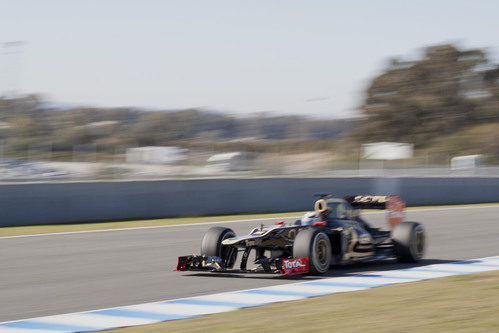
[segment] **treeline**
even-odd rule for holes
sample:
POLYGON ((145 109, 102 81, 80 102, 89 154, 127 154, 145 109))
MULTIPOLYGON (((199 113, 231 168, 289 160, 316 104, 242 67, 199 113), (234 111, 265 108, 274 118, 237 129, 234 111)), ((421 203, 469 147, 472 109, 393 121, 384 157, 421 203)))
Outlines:
POLYGON ((392 141, 413 143, 419 152, 439 154, 445 156, 480 153, 492 156, 494 161, 499 161, 499 65, 491 62, 483 49, 461 49, 452 45, 438 45, 424 49, 421 58, 414 60, 392 59, 380 75, 374 78, 365 93, 365 99, 361 108, 363 118, 339 120, 316 120, 300 116, 278 116, 263 113, 244 117, 194 109, 175 111, 148 111, 135 108, 59 108, 49 107, 40 96, 32 95, 15 98, 0 97, 0 136, 3 152, 16 154, 49 146, 52 152, 71 152, 75 146, 93 145, 98 152, 114 153, 121 147, 156 145, 173 145, 196 149, 227 151, 238 150, 269 152, 329 151, 342 156, 358 157, 359 144, 380 141, 392 141))
MULTIPOLYGON (((273 149, 269 142, 286 141, 284 142, 327 141, 336 139, 355 127, 356 120, 316 120, 298 116, 276 116, 269 114, 258 114, 244 117, 193 109, 176 111, 147 111, 131 108, 58 108, 48 107, 41 97, 36 95, 31 95, 15 98, 0 98, 0 138, 3 144, 4 152, 19 153, 27 150, 46 149, 47 145, 52 152, 63 152, 73 150, 75 146, 91 144, 99 151, 115 153, 117 147, 129 146, 174 145, 197 147, 218 147, 222 149, 249 148, 253 150, 269 150, 273 149)), ((295 149, 289 143, 281 146, 291 150, 295 149)), ((317 149, 322 149, 323 145, 317 145, 317 149)))

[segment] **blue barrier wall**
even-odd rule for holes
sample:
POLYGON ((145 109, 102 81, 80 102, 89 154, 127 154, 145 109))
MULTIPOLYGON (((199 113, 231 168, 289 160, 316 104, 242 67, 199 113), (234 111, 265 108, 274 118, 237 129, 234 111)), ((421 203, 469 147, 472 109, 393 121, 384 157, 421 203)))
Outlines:
POLYGON ((411 205, 476 203, 485 202, 499 202, 499 178, 462 177, 458 178, 356 178, 266 178, 244 179, 205 179, 150 181, 122 181, 8 184, 0 185, 0 226, 46 224, 182 216, 311 210, 314 202, 313 192, 330 192, 339 197, 354 194, 370 194, 377 195, 398 194, 411 205))

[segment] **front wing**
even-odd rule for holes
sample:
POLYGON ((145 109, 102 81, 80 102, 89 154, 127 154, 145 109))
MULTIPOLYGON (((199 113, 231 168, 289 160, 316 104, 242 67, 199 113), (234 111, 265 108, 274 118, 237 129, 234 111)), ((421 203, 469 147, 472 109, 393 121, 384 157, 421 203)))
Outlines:
POLYGON ((259 262, 260 265, 255 268, 249 269, 239 269, 227 268, 223 266, 222 258, 216 257, 208 257, 197 255, 190 255, 186 256, 179 256, 176 271, 203 271, 229 273, 268 273, 279 274, 283 276, 288 275, 292 275, 307 274, 309 271, 309 260, 307 257, 299 258, 277 258, 270 260, 259 262))

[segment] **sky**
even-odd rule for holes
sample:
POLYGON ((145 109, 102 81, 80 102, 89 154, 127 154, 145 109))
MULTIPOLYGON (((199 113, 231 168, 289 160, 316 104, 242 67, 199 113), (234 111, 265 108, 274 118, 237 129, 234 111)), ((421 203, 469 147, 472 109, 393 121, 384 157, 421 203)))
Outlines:
POLYGON ((157 109, 181 109, 194 107, 240 114, 267 112, 329 118, 343 118, 355 115, 370 81, 383 70, 390 58, 398 56, 412 58, 419 56, 423 47, 440 43, 454 43, 463 48, 485 48, 495 63, 499 57, 499 1, 464 1, 414 0, 410 1, 258 0, 249 1, 231 0, 154 1, 150 0, 83 0, 0 0, 0 86, 4 92, 12 90, 22 93, 40 93, 53 102, 110 107, 130 106, 157 109), (11 41, 23 41, 24 45, 13 48, 3 45, 11 41))

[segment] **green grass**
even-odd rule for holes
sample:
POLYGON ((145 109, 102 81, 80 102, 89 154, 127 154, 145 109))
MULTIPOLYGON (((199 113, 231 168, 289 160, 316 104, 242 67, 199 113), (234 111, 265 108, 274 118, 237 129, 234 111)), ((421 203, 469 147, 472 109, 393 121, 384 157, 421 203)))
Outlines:
MULTIPOLYGON (((129 228, 183 224, 210 222, 217 222, 265 218, 280 218, 298 216, 302 215, 306 212, 287 212, 285 213, 246 214, 236 215, 213 216, 195 217, 166 218, 158 219, 150 219, 123 221, 100 222, 86 223, 62 224, 28 226, 6 227, 0 227, 0 237, 11 236, 39 234, 95 230, 114 229, 129 228)), ((459 205, 441 206, 409 207, 408 210, 414 210, 432 208, 465 207, 474 207, 494 205, 499 205, 499 203, 486 203, 482 204, 459 205)))
POLYGON ((192 217, 168 218, 122 221, 67 224, 43 225, 7 227, 0 227, 0 237, 5 236, 10 236, 38 234, 81 231, 128 228, 145 227, 195 223, 212 222, 217 222, 266 218, 274 218, 299 216, 304 214, 304 212, 288 212, 284 213, 275 213, 257 214, 235 215, 192 217))
POLYGON ((195 318, 158 323, 149 325, 110 330, 115 333, 196 332, 324 332, 451 332, 497 332, 499 325, 499 271, 457 276, 438 279, 388 286, 353 292, 317 297, 310 299, 281 303, 195 318))

